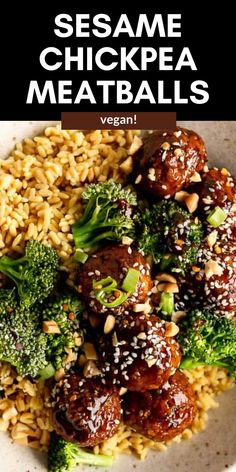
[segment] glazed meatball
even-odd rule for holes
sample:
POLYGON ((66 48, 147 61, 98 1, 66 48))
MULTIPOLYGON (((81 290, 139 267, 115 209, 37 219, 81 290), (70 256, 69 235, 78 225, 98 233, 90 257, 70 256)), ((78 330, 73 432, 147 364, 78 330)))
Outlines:
POLYGON ((102 384, 100 380, 96 378, 83 378, 81 375, 74 373, 65 378, 61 383, 56 385, 54 394, 55 396, 53 419, 55 429, 58 434, 68 441, 77 443, 83 447, 92 447, 111 437, 117 432, 121 418, 121 414, 120 397, 118 391, 113 387, 108 387, 102 384))
POLYGON ((224 316, 233 316, 236 309, 236 245, 232 242, 217 241, 217 245, 211 248, 205 242, 199 250, 196 265, 192 266, 191 270, 183 276, 178 276, 178 283, 179 291, 175 296, 175 310, 180 311, 182 310, 187 311, 190 309, 198 307, 212 311, 216 314, 224 316))
POLYGON ((111 312, 117 314, 130 309, 137 303, 144 303, 153 285, 150 276, 150 267, 143 256, 136 250, 126 245, 110 245, 100 250, 89 258, 83 266, 79 275, 79 279, 84 300, 93 311, 97 314, 111 312), (139 279, 134 293, 129 296, 124 302, 113 308, 104 306, 96 297, 93 288, 93 282, 101 280, 111 276, 117 283, 117 290, 111 291, 111 300, 115 300, 116 294, 119 294, 118 290, 122 288, 122 283, 125 278, 129 268, 133 268, 139 271, 139 279))
POLYGON ((124 421, 136 431, 156 441, 167 441, 178 435, 191 425, 195 416, 196 412, 194 393, 185 375, 178 370, 162 387, 160 391, 156 390, 148 392, 129 392, 125 395, 124 402, 124 421))
POLYGON ((134 171, 132 175, 132 179, 137 187, 142 193, 157 197, 168 198, 174 195, 184 187, 189 184, 190 180, 194 173, 202 170, 204 166, 207 156, 203 140, 194 132, 183 128, 178 128, 173 132, 168 131, 164 133, 160 131, 154 131, 146 140, 142 148, 138 151, 134 157, 134 171))
POLYGON ((197 193, 199 196, 198 210, 203 210, 205 214, 209 213, 215 206, 218 206, 225 210, 230 211, 232 206, 232 204, 236 202, 236 190, 234 180, 228 171, 225 169, 210 168, 207 172, 203 172, 201 175, 201 182, 196 183, 195 185, 191 186, 191 190, 197 193))
POLYGON ((181 358, 180 348, 173 336, 173 328, 175 325, 166 323, 154 315, 135 314, 117 317, 115 327, 111 333, 99 336, 98 349, 100 357, 102 372, 109 383, 109 379, 115 384, 126 387, 131 390, 136 391, 143 391, 158 388, 174 373, 180 362, 181 358))
POLYGON ((202 272, 201 293, 202 302, 204 307, 209 310, 213 309, 216 314, 224 314, 227 312, 233 314, 236 310, 236 245, 232 243, 227 243, 219 246, 219 252, 217 255, 215 252, 203 249, 199 257, 199 263, 204 269, 202 272))

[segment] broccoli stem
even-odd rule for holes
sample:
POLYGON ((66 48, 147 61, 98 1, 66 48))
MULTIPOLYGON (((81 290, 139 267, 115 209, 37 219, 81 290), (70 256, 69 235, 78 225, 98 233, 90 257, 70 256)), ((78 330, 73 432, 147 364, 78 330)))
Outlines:
POLYGON ((183 369, 187 369, 185 370, 193 369, 199 367, 209 365, 207 366, 216 367, 221 367, 229 370, 229 371, 233 370, 230 365, 226 362, 219 361, 211 363, 207 363, 202 361, 196 361, 195 359, 188 357, 181 359, 180 368, 183 369))
POLYGON ((198 361, 195 360, 195 359, 188 357, 186 357, 181 360, 180 368, 183 369, 190 370, 188 369, 193 369, 197 367, 205 365, 204 362, 198 361))
POLYGON ((7 263, 5 265, 1 260, 0 265, 0 272, 1 272, 7 276, 10 276, 14 282, 15 281, 17 284, 17 281, 21 279, 20 274, 20 273, 16 271, 7 263))
POLYGON ((78 452, 76 456, 76 460, 77 464, 84 464, 98 466, 106 467, 110 467, 113 463, 113 457, 105 455, 97 455, 85 451, 81 449, 83 448, 78 448, 78 452))
POLYGON ((91 233, 87 232, 83 235, 74 233, 74 238, 76 247, 86 249, 90 249, 90 247, 96 245, 100 240, 105 239, 109 239, 116 238, 116 237, 113 231, 105 231, 93 238, 91 238, 91 233))
POLYGON ((15 267, 18 268, 22 265, 27 261, 27 258, 24 256, 20 258, 16 259, 12 259, 12 258, 7 256, 3 256, 0 260, 0 271, 4 274, 9 277, 17 284, 17 282, 21 280, 22 277, 20 272, 19 271, 14 269, 15 267))
POLYGON ((2 265, 9 266, 15 267, 13 266, 18 266, 22 264, 24 264, 25 261, 27 261, 27 258, 24 256, 20 258, 15 259, 11 259, 13 258, 7 256, 3 256, 0 261, 1 266, 2 265))

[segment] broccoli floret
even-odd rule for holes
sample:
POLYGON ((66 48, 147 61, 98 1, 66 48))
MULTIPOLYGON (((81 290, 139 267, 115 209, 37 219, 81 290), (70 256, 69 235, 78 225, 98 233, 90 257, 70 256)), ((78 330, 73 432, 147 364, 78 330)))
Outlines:
POLYGON ((95 466, 100 466, 107 467, 111 466, 113 462, 113 458, 109 456, 101 455, 96 455, 81 448, 76 445, 76 444, 66 441, 62 438, 52 433, 50 445, 48 453, 48 472, 69 472, 73 470, 77 465, 82 464, 87 464, 95 466))
POLYGON ((111 180, 107 182, 88 185, 82 195, 82 199, 86 205, 84 214, 80 220, 73 225, 73 234, 76 250, 76 256, 78 260, 83 261, 83 255, 94 250, 105 240, 109 240, 120 241, 124 235, 134 238, 135 226, 132 216, 133 210, 133 206, 137 206, 137 200, 135 192, 129 187, 124 188, 118 183, 111 180))
POLYGON ((23 376, 29 375, 35 378, 39 373, 47 364, 46 355, 46 348, 47 342, 46 337, 41 330, 41 324, 38 311, 34 307, 29 310, 21 308, 15 287, 14 289, 0 289, 0 361, 5 361, 16 367, 17 372, 23 376))
POLYGON ((41 307, 41 316, 44 321, 55 321, 61 333, 56 334, 47 334, 47 358, 56 370, 63 366, 64 360, 67 355, 65 349, 72 349, 76 354, 83 340, 83 333, 80 326, 80 315, 84 308, 82 303, 77 293, 73 290, 68 288, 61 293, 54 296, 47 300, 41 307))
POLYGON ((180 367, 188 369, 193 368, 199 365, 208 365, 224 367, 230 371, 233 376, 236 376, 236 325, 233 321, 223 317, 218 317, 207 311, 193 310, 184 318, 180 325, 180 333, 178 339, 183 350, 183 359, 180 367))
POLYGON ((50 294, 54 286, 56 280, 58 268, 58 257, 56 251, 52 248, 44 245, 34 240, 32 240, 27 243, 24 256, 17 259, 13 259, 7 256, 3 256, 0 260, 0 271, 13 280, 17 286, 18 292, 22 306, 27 308, 38 302, 40 302, 50 294))
POLYGON ((137 218, 139 229, 139 249, 146 255, 152 255, 156 263, 160 265, 160 270, 165 270, 170 267, 173 271, 177 268, 185 272, 187 268, 195 263, 199 247, 203 237, 202 225, 197 218, 193 218, 190 213, 182 208, 177 202, 169 200, 170 201, 162 201, 145 210, 137 218))

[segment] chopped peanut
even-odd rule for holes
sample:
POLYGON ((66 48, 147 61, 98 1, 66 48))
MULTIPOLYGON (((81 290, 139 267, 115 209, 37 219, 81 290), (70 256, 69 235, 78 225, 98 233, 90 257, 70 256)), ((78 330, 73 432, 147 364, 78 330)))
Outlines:
POLYGON ((207 241, 207 243, 210 249, 213 249, 211 248, 215 245, 217 238, 218 234, 219 233, 215 230, 213 231, 208 235, 206 239, 207 241))
POLYGON ((98 357, 93 344, 89 342, 85 342, 83 346, 83 350, 87 359, 90 360, 97 360, 98 358, 98 357))
POLYGON ((57 382, 63 378, 64 378, 65 374, 65 372, 64 368, 61 367, 60 369, 55 372, 54 377, 57 382))
POLYGON ((190 213, 192 213, 196 210, 198 206, 199 198, 198 194, 194 193, 186 197, 184 201, 190 213))
POLYGON ((131 245, 133 243, 133 239, 127 236, 123 236, 122 239, 122 244, 127 245, 131 245))
POLYGON ((181 319, 185 317, 187 313, 183 310, 184 311, 177 311, 172 314, 171 319, 174 323, 178 323, 181 319))
POLYGON ((229 175, 229 171, 225 168, 222 168, 221 170, 221 174, 225 176, 228 176, 229 175))
POLYGON ((205 268, 205 274, 207 279, 208 279, 214 275, 218 275, 221 276, 223 272, 223 267, 215 261, 211 259, 207 263, 206 261, 205 268))
POLYGON ((172 337, 179 333, 179 327, 173 322, 167 322, 166 325, 166 329, 165 333, 167 337, 172 337))
POLYGON ((120 169, 127 175, 128 175, 132 172, 133 166, 133 161, 131 156, 129 156, 126 160, 121 163, 123 164, 120 164, 120 169))
POLYGON ((43 321, 43 332, 47 334, 59 334, 61 333, 60 329, 58 325, 55 321, 51 320, 52 321, 48 320, 49 321, 43 321))
POLYGON ((162 148, 162 149, 166 151, 170 149, 170 143, 166 142, 164 142, 164 144, 163 142, 161 146, 162 148))
POLYGON ((176 278, 172 275, 167 273, 159 273, 158 275, 157 273, 156 279, 160 282, 164 282, 177 283, 177 282, 176 278))
POLYGON ((115 325, 115 321, 116 321, 114 316, 112 315, 108 315, 105 322, 104 327, 104 334, 107 334, 112 331, 115 325))
POLYGON ((188 192, 184 191, 178 191, 180 192, 176 192, 175 196, 175 200, 179 202, 184 202, 186 198, 190 195, 188 192))
POLYGON ((96 365, 94 361, 90 360, 88 360, 84 367, 83 372, 84 376, 88 378, 88 377, 92 377, 100 374, 101 372, 96 365))
POLYGON ((134 136, 133 141, 131 144, 129 149, 128 150, 128 154, 131 155, 135 154, 142 145, 142 141, 138 136, 134 136))
POLYGON ((194 172, 194 173, 190 179, 191 182, 201 182, 201 177, 199 173, 198 172, 194 172))
POLYGON ((163 292, 174 293, 178 293, 179 291, 179 289, 177 283, 174 283, 168 282, 166 283, 159 283, 157 287, 158 291, 163 292))

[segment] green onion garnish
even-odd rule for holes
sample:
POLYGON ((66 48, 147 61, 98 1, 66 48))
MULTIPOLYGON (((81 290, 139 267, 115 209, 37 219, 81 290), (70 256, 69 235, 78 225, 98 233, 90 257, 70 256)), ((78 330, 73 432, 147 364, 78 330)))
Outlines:
POLYGON ((80 250, 76 250, 74 257, 75 261, 84 264, 88 258, 88 254, 87 254, 84 252, 80 250))
POLYGON ((220 226, 223 223, 227 216, 227 213, 218 206, 216 206, 210 213, 207 218, 207 220, 210 224, 212 227, 216 228, 220 226))
POLYGON ((174 309, 174 295, 173 293, 163 292, 161 294, 161 298, 159 308, 160 306, 161 311, 169 315, 170 315, 173 313, 174 309))
POLYGON ((103 292, 108 293, 113 291, 113 289, 116 289, 117 285, 117 283, 115 279, 109 276, 105 278, 97 281, 93 281, 93 289, 98 292, 103 292))
POLYGON ((109 308, 113 308, 118 306, 121 304, 129 297, 130 293, 125 293, 118 289, 117 288, 117 284, 116 280, 109 276, 105 278, 97 281, 93 281, 93 291, 94 289, 96 299, 103 305, 109 308), (115 299, 110 301, 107 299, 113 297, 113 291, 115 299))
POLYGON ((137 283, 139 279, 140 273, 139 271, 129 267, 126 276, 122 284, 123 291, 117 288, 117 281, 109 276, 103 279, 99 280, 93 281, 93 288, 95 295, 96 299, 103 305, 109 308, 113 308, 118 306, 128 299, 128 297, 135 291, 137 283), (111 300, 112 297, 115 300, 111 300))
POLYGON ((105 298, 106 294, 105 293, 98 295, 96 295, 96 299, 103 305, 109 308, 113 308, 118 306, 124 302, 129 296, 130 295, 129 293, 125 293, 120 290, 116 289, 116 295, 118 294, 115 299, 116 300, 109 301, 105 298))
POLYGON ((133 293, 135 290, 139 279, 140 273, 138 270, 131 268, 129 268, 126 275, 125 279, 123 281, 122 285, 122 289, 127 292, 133 293))

